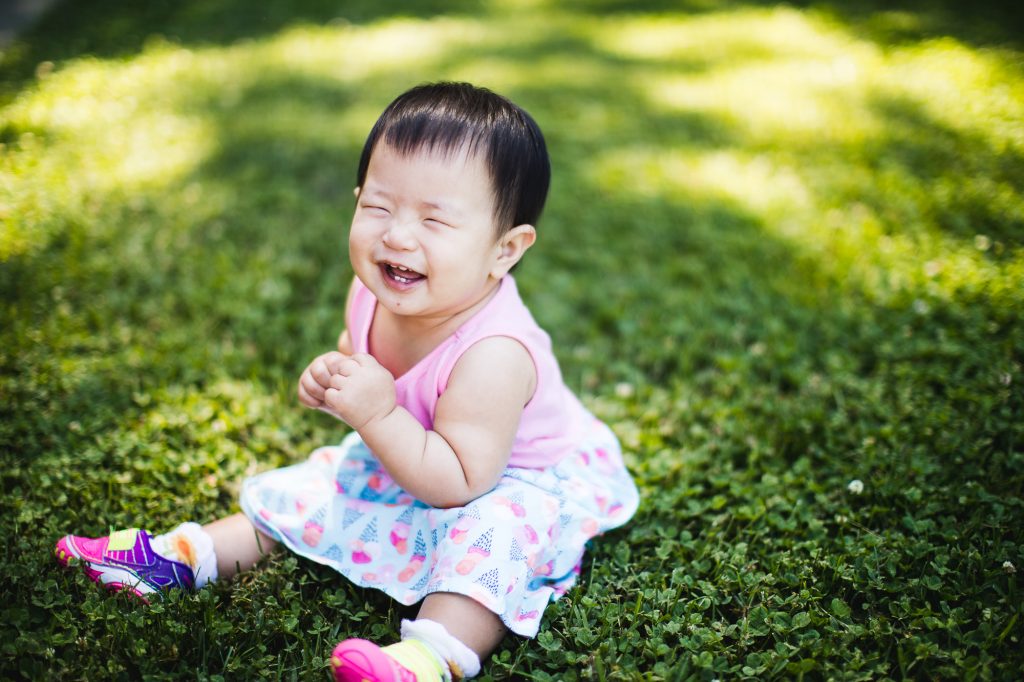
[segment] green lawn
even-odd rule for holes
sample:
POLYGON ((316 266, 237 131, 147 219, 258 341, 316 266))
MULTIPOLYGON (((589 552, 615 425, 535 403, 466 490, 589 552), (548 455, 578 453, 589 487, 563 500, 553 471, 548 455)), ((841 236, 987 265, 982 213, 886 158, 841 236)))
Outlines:
POLYGON ((0 57, 0 536, 0 679, 327 679, 326 655, 346 635, 388 639, 410 611, 304 560, 281 554, 237 580, 146 607, 104 594, 80 574, 60 572, 50 553, 58 536, 140 524, 160 532, 184 517, 204 521, 235 511, 238 486, 245 474, 297 461, 344 432, 341 423, 299 407, 292 388, 302 367, 338 337, 349 270, 345 238, 359 149, 377 113, 401 90, 426 80, 466 79, 509 95, 532 112, 548 136, 556 177, 537 243, 517 273, 521 291, 553 337, 568 381, 621 437, 644 500, 635 521, 593 544, 578 588, 550 608, 537 641, 509 638, 484 669, 485 679, 1021 679, 1024 628, 1024 11, 990 2, 834 2, 779 4, 721 0, 376 2, 198 0, 67 0, 0 57))

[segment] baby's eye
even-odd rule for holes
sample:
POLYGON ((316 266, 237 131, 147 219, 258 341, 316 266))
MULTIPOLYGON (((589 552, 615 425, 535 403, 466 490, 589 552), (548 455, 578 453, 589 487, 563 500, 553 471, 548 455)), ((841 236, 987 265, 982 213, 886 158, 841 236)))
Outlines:
POLYGON ((388 210, 382 206, 370 204, 364 204, 360 207, 365 210, 373 212, 380 215, 384 215, 388 214, 388 210))
POLYGON ((446 227, 450 227, 450 224, 444 220, 436 217, 429 217, 425 219, 425 222, 435 225, 446 227))

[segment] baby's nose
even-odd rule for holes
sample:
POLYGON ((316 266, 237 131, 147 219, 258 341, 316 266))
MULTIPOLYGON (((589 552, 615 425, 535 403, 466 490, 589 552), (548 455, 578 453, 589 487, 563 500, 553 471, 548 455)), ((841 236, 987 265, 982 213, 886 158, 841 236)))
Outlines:
POLYGON ((397 220, 392 222, 388 230, 384 233, 383 240, 386 246, 398 250, 409 250, 415 247, 415 238, 413 229, 404 221, 397 220))

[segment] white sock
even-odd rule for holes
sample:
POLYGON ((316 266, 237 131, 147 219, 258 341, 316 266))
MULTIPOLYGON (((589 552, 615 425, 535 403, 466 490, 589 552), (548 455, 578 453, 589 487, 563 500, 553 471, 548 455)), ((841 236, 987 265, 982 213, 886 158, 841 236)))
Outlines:
POLYGON ((479 674, 481 666, 480 660, 476 653, 448 632, 446 628, 441 624, 428 619, 418 619, 414 621, 403 620, 401 624, 401 639, 416 639, 426 644, 437 653, 455 678, 472 678, 479 674))
POLYGON ((218 574, 216 557, 212 538, 205 532, 199 524, 192 522, 186 522, 169 532, 152 538, 153 549, 163 557, 189 565, 193 569, 196 590, 217 579, 218 574))

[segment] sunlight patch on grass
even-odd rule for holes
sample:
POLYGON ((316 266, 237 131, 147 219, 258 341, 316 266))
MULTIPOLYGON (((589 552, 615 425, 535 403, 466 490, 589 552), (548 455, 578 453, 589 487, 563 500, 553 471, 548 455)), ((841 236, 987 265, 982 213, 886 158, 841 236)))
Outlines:
POLYGON ((1012 150, 1024 154, 1024 61, 1018 54, 973 49, 947 37, 894 51, 888 61, 888 68, 878 74, 881 88, 913 101, 933 120, 952 130, 985 140, 996 153, 1012 150))
POLYGON ((655 148, 634 148, 612 151, 597 158, 590 172, 592 181, 606 190, 651 198, 662 197, 676 202, 688 196, 716 197, 742 207, 745 212, 765 220, 782 215, 805 210, 811 199, 800 177, 790 169, 777 165, 770 157, 738 151, 693 152, 655 148))
POLYGON ((674 62, 687 66, 710 68, 765 59, 841 57, 849 41, 842 33, 810 19, 807 14, 785 8, 769 9, 747 9, 697 16, 620 18, 610 19, 595 24, 592 33, 593 47, 624 58, 666 63, 674 62))
POLYGON ((65 217, 94 212, 107 194, 120 191, 132 193, 164 186, 189 174, 217 145, 207 120, 183 109, 179 103, 193 72, 203 66, 191 52, 162 50, 159 54, 146 55, 126 64, 83 59, 50 76, 2 112, 1 125, 10 131, 23 131, 0 163, 0 202, 7 204, 17 221, 5 222, 0 238, 0 261, 42 247, 65 217))
POLYGON ((671 111, 695 111, 732 123, 757 141, 772 143, 817 144, 825 140, 837 142, 855 142, 879 133, 881 123, 868 112, 862 100, 856 96, 858 75, 861 69, 856 61, 847 56, 838 59, 755 63, 740 68, 717 72, 703 77, 653 77, 648 88, 651 105, 671 111))
POLYGON ((780 8, 772 11, 732 12, 661 27, 644 47, 643 32, 636 33, 634 54, 657 56, 668 69, 651 69, 639 76, 650 107, 668 112, 697 112, 732 123, 759 142, 819 144, 823 139, 840 142, 856 142, 877 133, 881 124, 867 109, 864 93, 878 68, 880 58, 875 47, 858 41, 811 16, 780 8))
POLYGON ((162 184, 187 172, 208 153, 214 143, 204 122, 180 108, 180 97, 195 73, 203 71, 204 63, 189 51, 161 51, 128 63, 110 63, 92 59, 80 61, 46 79, 37 91, 15 103, 4 115, 8 125, 44 131, 55 139, 57 148, 88 149, 88 154, 79 158, 80 164, 64 169, 96 190, 105 191, 115 186, 130 188, 156 183, 162 184))
POLYGON ((533 79, 524 73, 515 60, 495 57, 486 57, 459 66, 453 75, 453 79, 474 83, 485 84, 492 89, 498 90, 518 87, 533 79))
POLYGON ((519 62, 513 58, 484 58, 472 60, 456 69, 452 77, 459 80, 483 84, 487 87, 500 91, 523 88, 552 87, 565 87, 568 83, 580 88, 604 83, 608 77, 607 67, 592 59, 570 55, 558 55, 537 59, 529 71, 524 70, 519 62))
MULTIPOLYGON (((637 73, 638 90, 650 108, 669 115, 696 115, 727 125, 751 144, 766 150, 769 154, 786 153, 827 144, 860 145, 883 134, 885 123, 872 113, 867 92, 881 57, 873 46, 858 41, 815 16, 782 9, 720 13, 696 19, 667 22, 654 18, 642 20, 618 42, 608 40, 620 53, 660 60, 657 66, 637 73), (651 29, 650 40, 644 40, 644 30, 651 29)), ((784 165, 793 163, 792 159, 779 159, 784 165)))
POLYGON ((362 26, 315 27, 305 26, 291 29, 277 36, 261 49, 267 62, 300 74, 325 76, 343 81, 358 81, 402 69, 421 70, 443 57, 454 47, 495 37, 487 26, 478 21, 442 18, 427 22, 410 19, 393 19, 362 26))
POLYGON ((984 196, 990 211, 1024 225, 1024 197, 1004 175, 948 163, 957 136, 982 142, 994 153, 1020 153, 1024 136, 1024 81, 1020 77, 1021 64, 1001 52, 970 49, 948 38, 884 52, 811 14, 776 9, 719 13, 694 19, 650 17, 609 24, 593 33, 610 53, 652 64, 636 70, 638 89, 650 108, 670 116, 683 114, 729 125, 736 143, 710 152, 634 148, 609 150, 591 170, 595 182, 608 189, 679 202, 680 197, 719 197, 755 216, 766 232, 785 239, 818 261, 821 269, 881 302, 908 295, 947 302, 966 291, 1022 299, 1024 252, 986 233, 985 215, 971 215, 970 196, 984 196), (949 231, 946 223, 959 221, 968 235, 949 231), (930 160, 929 176, 919 173, 924 157, 930 160))

